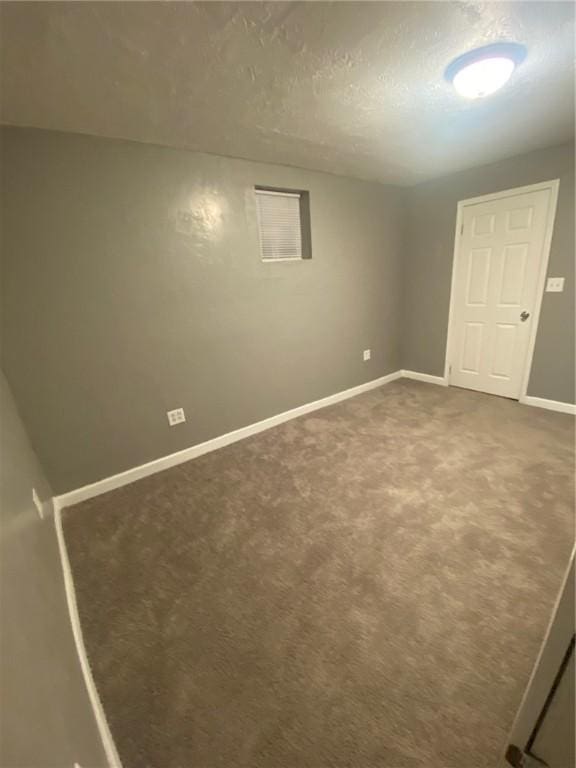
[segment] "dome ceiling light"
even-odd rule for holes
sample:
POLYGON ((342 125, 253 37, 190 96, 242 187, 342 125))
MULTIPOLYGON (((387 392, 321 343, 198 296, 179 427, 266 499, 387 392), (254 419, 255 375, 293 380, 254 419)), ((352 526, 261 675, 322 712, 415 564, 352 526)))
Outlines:
POLYGON ((455 59, 446 69, 445 76, 459 94, 468 99, 478 99, 490 95, 503 87, 510 78, 514 70, 526 57, 526 48, 522 44, 501 42, 492 44, 475 49, 464 54, 455 59))

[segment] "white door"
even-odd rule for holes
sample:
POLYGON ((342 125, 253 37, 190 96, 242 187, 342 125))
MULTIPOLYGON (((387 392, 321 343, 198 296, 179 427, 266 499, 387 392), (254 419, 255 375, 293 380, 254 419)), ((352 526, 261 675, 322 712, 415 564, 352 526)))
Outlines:
POLYGON ((456 255, 452 303, 449 384, 512 398, 519 398, 527 356, 531 328, 537 303, 553 189, 546 188, 517 194, 512 191, 500 197, 490 196, 485 202, 479 201, 464 205, 461 218, 462 224, 456 255))

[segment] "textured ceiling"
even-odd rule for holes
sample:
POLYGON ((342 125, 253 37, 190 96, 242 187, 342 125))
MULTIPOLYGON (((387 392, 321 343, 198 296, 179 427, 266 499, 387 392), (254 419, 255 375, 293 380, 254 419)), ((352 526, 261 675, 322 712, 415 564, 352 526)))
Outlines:
POLYGON ((574 124, 574 8, 571 2, 316 2, 312 3, 256 2, 68 2, 3 2, 2 7, 2 122, 115 137, 304 167, 392 183, 410 184, 571 138, 574 124), (514 40, 528 45, 528 57, 506 88, 484 101, 465 102, 443 80, 443 71, 451 59, 470 48, 497 40, 514 40))

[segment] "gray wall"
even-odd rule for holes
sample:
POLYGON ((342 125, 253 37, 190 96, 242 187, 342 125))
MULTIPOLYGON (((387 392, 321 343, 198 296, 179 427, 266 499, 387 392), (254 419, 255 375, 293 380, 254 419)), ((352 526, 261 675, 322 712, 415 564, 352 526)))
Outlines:
POLYGON ((4 377, 0 372, 1 467, 0 480, 0 619, 2 627, 0 662, 1 713, 0 718, 0 765, 11 768, 71 768, 75 760, 86 768, 106 764, 81 672, 72 636, 52 515, 41 521, 32 503, 32 487, 36 488, 43 499, 50 499, 51 492, 29 443, 4 377))
POLYGON ((330 175, 132 143, 30 129, 3 129, 4 368, 25 418, 31 438, 57 494, 78 487, 310 401, 395 371, 400 367, 401 253, 405 191, 330 175), (260 262, 253 188, 257 184, 310 190, 313 259, 297 263, 265 264, 260 262), (191 210, 195 221, 190 235, 177 232, 177 210, 191 210), (187 423, 171 429, 166 422, 166 409, 185 407, 187 423), (372 349, 372 361, 362 362, 364 348, 372 349))
POLYGON ((420 185, 410 190, 407 235, 404 256, 403 344, 402 353, 403 368, 435 375, 443 375, 445 358, 456 214, 457 204, 459 200, 552 179, 560 178, 559 199, 548 272, 548 276, 565 276, 566 282, 564 293, 545 293, 542 308, 528 393, 533 396, 575 403, 575 382, 574 167, 574 146, 569 144, 538 151, 460 173, 420 185))

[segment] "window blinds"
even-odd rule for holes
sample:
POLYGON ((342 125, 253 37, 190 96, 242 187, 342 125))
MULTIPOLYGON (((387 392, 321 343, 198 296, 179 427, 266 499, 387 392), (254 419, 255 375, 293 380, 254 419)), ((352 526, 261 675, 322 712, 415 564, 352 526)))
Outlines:
POLYGON ((262 259, 268 261, 275 260, 302 259, 302 244, 300 210, 300 194, 268 190, 256 189, 256 194, 261 254, 262 259))

